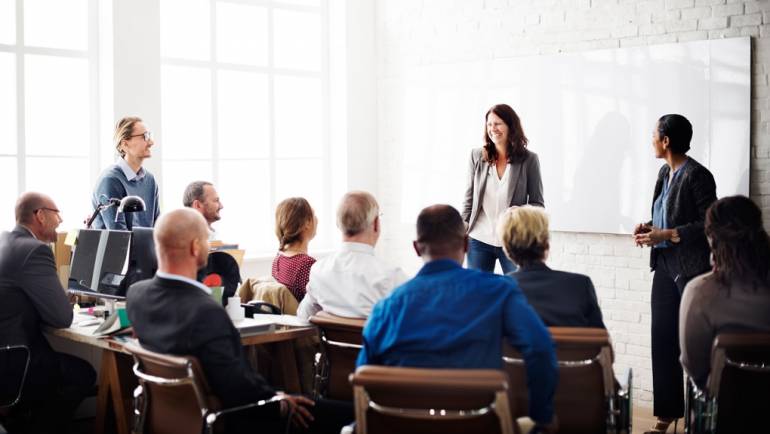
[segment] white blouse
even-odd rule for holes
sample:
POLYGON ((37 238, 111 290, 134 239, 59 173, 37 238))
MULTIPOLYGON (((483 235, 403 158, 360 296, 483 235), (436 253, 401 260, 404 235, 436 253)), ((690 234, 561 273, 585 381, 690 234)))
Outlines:
POLYGON ((502 243, 497 232, 497 225, 498 219, 502 213, 506 211, 508 207, 508 195, 510 180, 510 171, 511 165, 507 163, 503 176, 498 178, 496 166, 492 165, 488 168, 484 194, 482 202, 481 212, 473 228, 469 234, 471 238, 496 247, 502 247, 502 243))

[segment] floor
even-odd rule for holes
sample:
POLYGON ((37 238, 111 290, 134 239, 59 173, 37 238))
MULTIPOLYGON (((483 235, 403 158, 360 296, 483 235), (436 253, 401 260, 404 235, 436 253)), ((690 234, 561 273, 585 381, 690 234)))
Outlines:
MULTIPOLYGON (((634 407, 633 411, 632 428, 632 434, 641 434, 652 427, 656 420, 652 413, 652 407, 634 407)), ((676 433, 684 433, 683 420, 680 419, 677 427, 676 433)), ((674 433, 674 427, 673 424, 669 427, 668 433, 674 433)))

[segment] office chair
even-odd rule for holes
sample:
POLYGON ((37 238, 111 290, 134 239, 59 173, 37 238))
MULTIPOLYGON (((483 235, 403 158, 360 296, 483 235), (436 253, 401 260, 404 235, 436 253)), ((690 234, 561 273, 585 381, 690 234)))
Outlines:
POLYGON ((770 390, 770 333, 723 333, 716 336, 712 347, 711 358, 711 369, 705 389, 700 389, 688 376, 685 416, 685 432, 700 434, 758 432, 767 431, 767 416, 770 412, 770 400, 767 395, 770 390))
POLYGON ((498 370, 428 369, 376 366, 360 366, 351 377, 354 393, 356 424, 356 433, 361 434, 399 433, 403 434, 435 432, 444 434, 467 433, 481 434, 490 433, 513 434, 515 429, 511 419, 507 390, 508 386, 505 374, 498 370))
POLYGON ((225 415, 261 406, 282 399, 279 396, 249 404, 227 409, 223 409, 218 398, 213 395, 198 361, 195 357, 171 356, 150 351, 134 344, 127 344, 124 348, 132 355, 135 362, 132 370, 140 382, 134 393, 135 432, 139 434, 143 433, 164 434, 180 434, 221 432, 221 426, 215 423, 225 415))
POLYGON ((29 367, 31 354, 29 348, 25 345, 8 345, 0 347, 0 414, 6 414, 8 410, 19 402, 28 371, 29 367))
POLYGON ((240 270, 236 261, 230 254, 219 251, 209 253, 207 265, 198 272, 198 281, 203 281, 209 274, 217 274, 221 276, 223 285, 222 302, 226 306, 227 299, 234 296, 241 281, 240 270))
MULTIPOLYGON (((612 367, 612 350, 607 330, 598 328, 552 327, 549 330, 556 345, 557 362, 559 373, 559 382, 554 397, 554 410, 559 423, 559 433, 585 433, 590 432, 631 433, 631 389, 632 373, 630 369, 625 372, 621 378, 622 384, 616 384, 612 367)), ((511 395, 512 411, 514 419, 528 415, 528 399, 525 367, 523 357, 506 342, 503 342, 504 368, 508 374, 511 395)))
POLYGON ((316 398, 323 397, 336 400, 353 401, 353 391, 348 378, 355 370, 357 357, 362 345, 362 331, 366 319, 346 318, 337 316, 321 311, 309 319, 310 323, 318 327, 321 341, 321 352, 316 355, 315 362, 314 394, 316 398))

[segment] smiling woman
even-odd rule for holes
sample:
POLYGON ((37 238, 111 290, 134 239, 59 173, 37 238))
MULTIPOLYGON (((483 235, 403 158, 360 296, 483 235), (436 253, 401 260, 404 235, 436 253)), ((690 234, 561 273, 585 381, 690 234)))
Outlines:
POLYGON ((113 198, 120 199, 129 195, 141 196, 145 203, 145 211, 128 214, 120 214, 116 216, 116 207, 105 208, 96 218, 93 223, 93 228, 120 229, 124 230, 131 226, 152 227, 159 216, 158 197, 158 188, 153 175, 142 167, 143 160, 151 157, 151 148, 154 144, 151 133, 146 127, 141 119, 137 117, 125 117, 116 124, 114 137, 116 150, 121 156, 117 163, 105 170, 97 181, 91 200, 94 210, 99 205, 113 198))
POLYGON ((500 237, 496 230, 498 217, 511 206, 529 204, 544 207, 543 190, 538 155, 526 149, 528 142, 521 125, 520 118, 512 108, 505 104, 498 104, 488 110, 485 117, 484 147, 472 150, 462 216, 466 224, 470 242, 467 261, 469 268, 492 272, 498 259, 504 273, 514 272, 516 268, 503 251, 500 237))

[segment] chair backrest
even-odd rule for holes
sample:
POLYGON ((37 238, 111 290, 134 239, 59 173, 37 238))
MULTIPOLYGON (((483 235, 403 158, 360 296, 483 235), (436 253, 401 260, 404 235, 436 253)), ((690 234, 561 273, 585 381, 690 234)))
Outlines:
POLYGON ((362 366, 351 376, 355 397, 356 431, 361 434, 396 433, 401 434, 435 432, 450 434, 459 433, 472 433, 476 434, 495 433, 513 434, 514 430, 509 408, 506 375, 498 370, 427 369, 379 366, 362 366))
POLYGON ((283 314, 292 315, 296 315, 298 307, 298 303, 295 297, 286 286, 276 281, 270 276, 265 277, 249 278, 244 281, 237 291, 237 295, 240 296, 242 303, 248 303, 254 301, 268 303, 278 307, 283 314))
POLYGON ((353 401, 353 391, 349 381, 349 376, 354 372, 358 355, 362 345, 362 332, 366 319, 349 318, 341 317, 322 311, 311 317, 309 321, 318 327, 321 338, 322 359, 318 362, 324 365, 320 374, 323 378, 320 386, 316 387, 318 394, 331 399, 353 401))
POLYGON ((218 274, 222 279, 223 291, 222 298, 224 306, 227 299, 234 296, 241 282, 240 269, 238 264, 235 258, 229 254, 222 251, 216 251, 209 253, 206 267, 202 268, 198 273, 198 280, 201 281, 207 276, 214 273, 218 274))
MULTIPOLYGON (((551 327, 549 330, 555 343, 559 373, 559 382, 554 398, 554 409, 558 419, 560 433, 579 433, 604 431, 607 423, 609 400, 614 392, 614 375, 612 369, 612 351, 608 333, 605 329, 595 328, 551 327)), ((522 356, 505 341, 503 347, 505 369, 508 375, 513 418, 528 416, 528 402, 526 372, 522 356)))
POLYGON ((770 400, 767 395, 770 390, 770 333, 722 333, 715 338, 712 349, 711 362, 711 370, 706 388, 709 395, 717 400, 717 432, 758 432, 757 427, 766 424, 766 415, 770 413, 770 400))
POLYGON ((20 400, 24 383, 27 375, 30 361, 30 349, 25 345, 8 345, 0 347, 0 410, 14 406, 20 400))
POLYGON ((138 418, 135 431, 156 434, 185 434, 202 432, 204 427, 204 416, 209 412, 220 408, 219 402, 211 393, 197 359, 193 357, 172 356, 153 352, 136 345, 129 344, 124 347, 133 357, 135 361, 133 370, 143 391, 138 404, 138 418))

